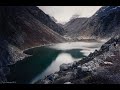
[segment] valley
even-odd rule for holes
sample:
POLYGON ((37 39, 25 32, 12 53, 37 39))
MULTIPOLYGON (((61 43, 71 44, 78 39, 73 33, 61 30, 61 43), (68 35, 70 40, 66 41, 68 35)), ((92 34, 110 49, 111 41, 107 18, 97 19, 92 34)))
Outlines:
POLYGON ((120 67, 119 63, 120 57, 120 17, 119 19, 120 13, 120 6, 103 6, 98 10, 90 17, 78 17, 70 19, 69 21, 63 24, 62 23, 58 23, 56 19, 52 16, 43 11, 37 6, 0 6, 0 52, 0 84, 4 83, 13 82, 17 84, 107 84, 120 84, 120 80, 119 79, 120 73, 119 71, 120 67))

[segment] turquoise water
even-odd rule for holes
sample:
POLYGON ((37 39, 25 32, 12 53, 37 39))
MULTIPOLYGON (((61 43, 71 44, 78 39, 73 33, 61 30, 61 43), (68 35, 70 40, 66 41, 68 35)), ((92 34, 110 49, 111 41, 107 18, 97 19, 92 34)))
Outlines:
POLYGON ((89 53, 93 51, 94 51, 94 49, 98 49, 101 45, 101 43, 96 43, 92 44, 80 42, 76 43, 67 43, 57 44, 49 46, 38 47, 34 48, 24 51, 24 53, 31 55, 33 56, 28 57, 21 61, 19 61, 15 64, 10 66, 11 70, 11 74, 9 75, 8 76, 8 80, 11 81, 16 81, 16 83, 20 83, 25 84, 32 83, 32 84, 38 80, 44 78, 45 76, 55 72, 59 70, 59 66, 64 63, 70 63, 74 61, 80 60, 81 58, 85 56, 89 53), (92 46, 96 47, 94 48, 92 46), (91 47, 92 47, 92 48, 88 48, 91 47))

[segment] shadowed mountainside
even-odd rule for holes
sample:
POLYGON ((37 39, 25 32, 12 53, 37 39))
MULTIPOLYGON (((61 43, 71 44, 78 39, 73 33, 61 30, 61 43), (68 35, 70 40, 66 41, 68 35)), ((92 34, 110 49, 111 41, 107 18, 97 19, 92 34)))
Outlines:
POLYGON ((70 22, 74 21, 73 20, 69 22, 68 22, 69 24, 68 25, 66 24, 65 28, 66 30, 66 27, 68 32, 66 33, 70 34, 71 37, 74 38, 72 37, 79 39, 79 40, 82 39, 107 39, 120 34, 120 6, 103 6, 105 7, 101 7, 94 15, 89 18, 81 25, 82 20, 81 19, 77 19, 73 22, 80 22, 80 25, 79 23, 73 26, 72 22, 71 24, 70 22), (73 33, 70 32, 75 32, 73 33))
POLYGON ((51 20, 49 16, 39 9, 38 7, 34 6, 0 6, 0 52, 1 50, 0 59, 0 83, 3 83, 7 81, 5 75, 9 73, 10 70, 9 69, 6 65, 13 64, 17 61, 20 60, 29 55, 24 54, 21 50, 28 48, 45 44, 58 43, 66 41, 61 35, 57 33, 58 31, 62 33, 63 29, 59 26, 53 21, 51 20))

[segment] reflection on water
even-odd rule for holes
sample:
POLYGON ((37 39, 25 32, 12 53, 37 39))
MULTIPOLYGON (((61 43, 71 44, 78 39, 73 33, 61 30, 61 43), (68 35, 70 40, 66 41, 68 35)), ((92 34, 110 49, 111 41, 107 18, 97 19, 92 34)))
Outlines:
POLYGON ((23 60, 18 62, 14 65, 12 65, 10 66, 11 70, 11 74, 8 76, 8 80, 11 81, 16 81, 18 83, 29 83, 31 80, 33 78, 40 73, 42 73, 44 69, 45 69, 51 64, 54 59, 55 61, 55 59, 60 52, 60 50, 56 50, 44 47, 39 48, 41 47, 33 49, 27 51, 25 52, 33 56, 29 57, 28 57, 23 60))
POLYGON ((59 66, 64 63, 70 63, 74 61, 75 60, 70 54, 66 53, 62 53, 57 56, 57 57, 46 70, 39 75, 34 79, 33 79, 31 83, 34 83, 38 80, 43 78, 48 75, 57 71, 59 71, 59 66))
POLYGON ((70 50, 65 50, 64 52, 71 54, 72 57, 75 58, 79 58, 84 56, 82 52, 81 54, 81 49, 72 49, 70 50))
POLYGON ((10 66, 11 70, 11 74, 9 75, 8 76, 8 80, 11 81, 17 81, 17 83, 33 83, 49 74, 53 73, 59 70, 59 66, 64 63, 70 63, 76 60, 79 60, 83 57, 87 55, 91 52, 93 52, 95 49, 99 49, 100 47, 103 43, 91 42, 93 43, 81 42, 72 42, 68 43, 62 43, 49 46, 39 47, 33 48, 23 52, 32 55, 31 57, 28 57, 23 60, 18 62, 14 65, 12 65, 10 66), (89 48, 89 47, 93 47, 94 48, 89 48))
POLYGON ((85 49, 90 49, 92 47, 95 48, 93 47, 98 48, 105 42, 100 42, 102 43, 98 42, 66 42, 68 43, 63 43, 55 44, 48 47, 53 48, 57 50, 65 50, 78 49, 83 49, 81 50, 85 49), (90 48, 89 48, 89 47, 90 47, 90 48))

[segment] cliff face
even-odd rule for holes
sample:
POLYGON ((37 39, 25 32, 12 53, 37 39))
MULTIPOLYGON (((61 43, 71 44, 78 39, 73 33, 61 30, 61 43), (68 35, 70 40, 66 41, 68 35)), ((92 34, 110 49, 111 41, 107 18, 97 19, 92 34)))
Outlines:
POLYGON ((67 64, 62 64, 60 67, 60 71, 53 74, 49 75, 44 79, 37 82, 35 83, 46 84, 120 84, 120 59, 120 36, 116 36, 111 39, 103 45, 101 47, 99 51, 98 52, 96 49, 94 53, 90 53, 88 56, 77 62, 75 62, 67 64))
POLYGON ((38 8, 34 6, 0 6, 0 52, 1 50, 0 59, 0 82, 2 82, 6 81, 5 75, 9 72, 9 67, 8 69, 7 65, 12 64, 19 60, 21 60, 28 55, 23 54, 23 53, 21 50, 35 46, 46 44, 54 43, 58 43, 66 41, 62 36, 58 34, 56 30, 59 30, 59 32, 62 32, 63 29, 56 24, 55 22, 50 19, 48 15, 47 15, 38 8))

